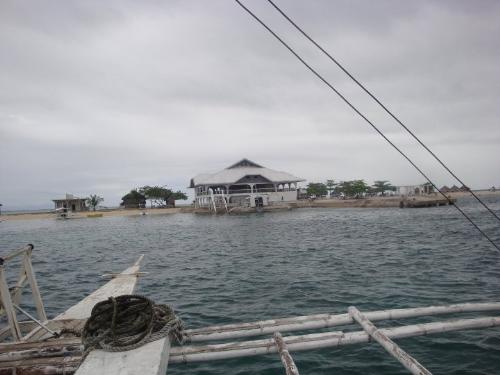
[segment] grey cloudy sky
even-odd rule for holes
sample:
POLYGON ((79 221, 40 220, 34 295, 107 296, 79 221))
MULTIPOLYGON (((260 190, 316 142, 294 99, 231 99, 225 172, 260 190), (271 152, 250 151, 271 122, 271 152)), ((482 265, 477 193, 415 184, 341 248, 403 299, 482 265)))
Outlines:
MULTIPOLYGON (((217 171, 245 157, 270 168, 287 171, 311 181, 355 179, 387 179, 398 185, 424 182, 422 178, 370 128, 232 1, 4 1, 0 2, 0 201, 7 208, 50 207, 50 200, 67 192, 85 196, 94 192, 103 196, 107 205, 117 205, 121 196, 136 186, 155 183, 183 190, 197 173, 217 171)), ((278 4, 370 88, 474 189, 500 185, 500 1, 293 1, 276 0, 278 4)), ((454 182, 332 64, 301 37, 265 0, 244 2, 274 28, 423 167, 440 185, 454 182)))

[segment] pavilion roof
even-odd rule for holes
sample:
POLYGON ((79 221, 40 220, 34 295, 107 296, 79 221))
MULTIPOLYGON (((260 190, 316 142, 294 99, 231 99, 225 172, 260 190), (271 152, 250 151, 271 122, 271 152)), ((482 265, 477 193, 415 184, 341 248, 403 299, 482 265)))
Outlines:
POLYGON ((270 181, 272 183, 283 183, 304 181, 305 180, 286 172, 278 171, 263 167, 247 159, 243 159, 238 162, 223 170, 212 174, 200 174, 191 179, 190 187, 193 187, 201 185, 218 185, 233 184, 245 177, 249 175, 259 175, 270 181))

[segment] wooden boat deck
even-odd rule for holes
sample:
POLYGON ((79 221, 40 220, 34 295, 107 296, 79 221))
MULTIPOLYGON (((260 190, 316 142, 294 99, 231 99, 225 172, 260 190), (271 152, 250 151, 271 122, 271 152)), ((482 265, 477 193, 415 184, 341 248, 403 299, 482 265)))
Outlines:
MULTIPOLYGON (((80 364, 82 356, 81 338, 73 336, 48 339, 51 335, 44 329, 31 322, 21 325, 24 330, 32 330, 23 338, 23 342, 13 343, 0 343, 0 375, 29 374, 69 374, 74 373, 80 364)), ((143 255, 133 265, 114 277, 114 278, 78 303, 53 319, 47 322, 46 327, 55 331, 62 328, 80 330, 91 313, 95 304, 110 297, 133 293, 138 279, 140 266, 143 255)), ((113 374, 117 367, 110 362, 109 366, 101 367, 103 374, 113 374)), ((99 351, 95 350, 89 355, 85 362, 92 364, 99 355, 99 351)), ((124 364, 128 367, 128 362, 122 358, 124 364)), ((87 367, 81 366, 78 373, 87 367)), ((110 361, 104 361, 106 365, 110 361)))

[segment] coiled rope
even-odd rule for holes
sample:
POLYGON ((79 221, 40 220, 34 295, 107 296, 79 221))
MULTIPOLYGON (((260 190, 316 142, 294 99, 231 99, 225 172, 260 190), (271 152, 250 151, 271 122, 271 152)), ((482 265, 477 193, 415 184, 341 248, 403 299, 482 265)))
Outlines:
POLYGON ((111 352, 132 350, 150 342, 167 337, 181 344, 184 342, 184 337, 182 321, 177 317, 170 306, 163 304, 156 304, 148 298, 140 295, 120 295, 98 303, 93 307, 90 318, 86 322, 81 334, 84 351, 83 358, 85 358, 92 349, 100 349, 111 352))

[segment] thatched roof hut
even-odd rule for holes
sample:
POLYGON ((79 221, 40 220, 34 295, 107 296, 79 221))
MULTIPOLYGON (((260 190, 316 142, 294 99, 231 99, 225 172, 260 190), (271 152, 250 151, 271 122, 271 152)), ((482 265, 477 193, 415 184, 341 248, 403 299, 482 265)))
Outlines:
POLYGON ((450 188, 449 187, 445 185, 445 186, 442 187, 438 190, 442 193, 448 193, 450 192, 450 188))

